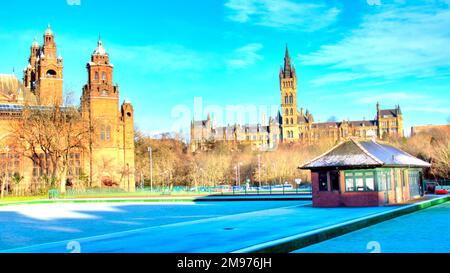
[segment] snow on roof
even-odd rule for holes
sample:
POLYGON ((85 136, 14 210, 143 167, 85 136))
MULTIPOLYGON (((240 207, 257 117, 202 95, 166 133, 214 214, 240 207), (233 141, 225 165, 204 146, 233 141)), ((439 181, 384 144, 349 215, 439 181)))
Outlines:
POLYGON ((385 144, 381 144, 374 141, 359 141, 351 139, 336 146, 324 154, 308 162, 299 168, 304 169, 327 168, 344 167, 370 167, 393 166, 426 167, 432 166, 427 162, 421 160, 395 147, 385 144))

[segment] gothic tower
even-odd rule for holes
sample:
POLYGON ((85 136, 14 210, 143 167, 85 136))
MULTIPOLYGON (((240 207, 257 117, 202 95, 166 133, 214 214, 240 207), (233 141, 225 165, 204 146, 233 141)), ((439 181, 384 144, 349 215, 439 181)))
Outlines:
POLYGON ((34 93, 37 99, 37 102, 42 105, 62 105, 63 85, 63 61, 61 56, 57 56, 57 46, 56 46, 54 34, 49 25, 44 34, 44 43, 41 47, 35 38, 35 40, 32 45, 28 64, 24 71, 24 86, 34 93))
POLYGON ((291 63, 291 60, 289 54, 288 47, 286 46, 284 61, 284 67, 280 68, 279 78, 280 78, 281 103, 282 113, 282 130, 283 140, 291 141, 292 140, 297 139, 299 134, 298 129, 298 117, 297 94, 297 80, 295 68, 291 63))

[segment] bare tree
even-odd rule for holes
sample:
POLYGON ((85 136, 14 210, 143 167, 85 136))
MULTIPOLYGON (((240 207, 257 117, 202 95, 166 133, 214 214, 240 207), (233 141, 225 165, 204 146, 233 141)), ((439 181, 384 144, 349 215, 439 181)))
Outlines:
POLYGON ((44 174, 52 186, 58 186, 63 194, 65 189, 70 153, 81 152, 86 148, 88 136, 91 128, 85 124, 78 108, 74 107, 65 107, 53 106, 51 107, 25 107, 19 120, 12 124, 12 132, 24 151, 24 155, 28 157, 37 165, 44 169, 44 174))

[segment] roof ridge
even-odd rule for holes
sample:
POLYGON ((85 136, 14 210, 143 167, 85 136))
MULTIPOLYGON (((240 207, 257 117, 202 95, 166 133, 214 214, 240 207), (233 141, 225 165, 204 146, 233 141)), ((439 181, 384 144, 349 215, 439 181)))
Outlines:
MULTIPOLYGON (((352 138, 350 138, 351 141, 356 144, 358 148, 359 148, 368 156, 377 162, 381 164, 385 164, 385 163, 366 150, 359 142, 352 138)), ((372 141, 376 144, 380 146, 376 141, 372 141)))
POLYGON ((342 141, 338 144, 335 146, 334 146, 322 154, 312 159, 300 166, 297 168, 302 168, 302 167, 312 163, 313 162, 326 155, 332 151, 336 149, 348 141, 345 140, 343 141, 342 141))

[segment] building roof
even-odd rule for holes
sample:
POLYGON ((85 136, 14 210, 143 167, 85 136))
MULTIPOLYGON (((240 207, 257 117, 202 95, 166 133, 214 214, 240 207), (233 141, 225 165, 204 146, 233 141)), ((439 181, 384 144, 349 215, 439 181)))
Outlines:
POLYGON ((53 30, 52 32, 51 27, 49 23, 48 26, 44 34, 44 35, 49 36, 49 35, 53 35, 53 30))
POLYGON ((385 166, 396 167, 406 166, 409 167, 431 167, 429 163, 419 159, 399 149, 387 144, 383 144, 372 141, 359 141, 352 139, 341 143, 322 155, 308 162, 299 168, 304 169, 337 168, 346 168, 377 167, 385 166))
POLYGON ((94 50, 93 55, 107 55, 105 48, 103 46, 101 39, 98 40, 98 45, 96 49, 94 50))
MULTIPOLYGON (((40 110, 42 111, 49 110, 53 109, 53 106, 49 106, 31 105, 27 106, 16 104, 0 104, 0 112, 21 112, 26 108, 30 109, 31 110, 40 110)), ((73 109, 77 109, 77 107, 71 106, 64 106, 59 108, 60 110, 64 111, 73 109)))
POLYGON ((323 123, 316 123, 312 124, 312 128, 331 129, 334 128, 334 129, 339 128, 340 124, 339 122, 325 122, 323 123))
POLYGON ((0 94, 3 94, 4 96, 8 96, 8 97, 12 95, 17 94, 18 90, 19 90, 20 84, 19 80, 14 76, 16 75, 8 74, 0 74, 0 94))
POLYGON ((0 74, 0 101, 3 103, 21 103, 17 100, 19 100, 21 96, 24 101, 30 104, 36 104, 36 96, 27 89, 23 87, 22 83, 18 80, 16 76, 12 74, 0 74))
POLYGON ((385 110, 380 110, 380 116, 383 117, 397 117, 399 113, 399 110, 397 109, 383 109, 385 110))
POLYGON ((376 126, 376 120, 363 120, 361 121, 351 121, 349 122, 352 127, 367 127, 376 126))

